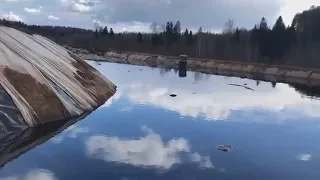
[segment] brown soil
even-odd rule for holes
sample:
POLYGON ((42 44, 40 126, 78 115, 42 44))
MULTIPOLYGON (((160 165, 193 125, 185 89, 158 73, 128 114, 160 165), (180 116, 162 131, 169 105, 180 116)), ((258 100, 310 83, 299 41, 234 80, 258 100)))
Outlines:
POLYGON ((78 76, 76 76, 77 80, 84 86, 89 94, 94 98, 97 103, 97 106, 101 105, 115 93, 115 87, 110 87, 110 85, 102 78, 97 75, 99 72, 95 69, 89 65, 77 56, 72 53, 69 52, 69 54, 72 58, 76 60, 76 63, 72 64, 79 70, 77 72, 78 76))
POLYGON ((30 75, 21 73, 7 67, 4 70, 4 75, 15 88, 26 100, 30 105, 36 113, 36 117, 40 122, 44 123, 56 120, 67 119, 65 118, 71 117, 69 113, 63 105, 62 103, 55 93, 45 85, 41 84, 34 78, 30 75))

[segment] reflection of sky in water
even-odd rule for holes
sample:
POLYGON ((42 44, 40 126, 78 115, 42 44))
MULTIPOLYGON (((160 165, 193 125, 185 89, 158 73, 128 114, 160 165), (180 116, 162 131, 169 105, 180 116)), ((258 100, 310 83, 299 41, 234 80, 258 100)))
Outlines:
MULTIPOLYGON (((106 161, 118 162, 130 164, 137 166, 155 166, 161 168, 167 169, 171 168, 174 164, 181 163, 181 161, 178 154, 181 152, 190 152, 190 147, 187 141, 183 138, 170 139, 167 143, 163 142, 163 141, 160 135, 155 133, 150 129, 144 127, 142 128, 145 132, 147 136, 136 139, 121 139, 117 137, 95 136, 90 137, 87 142, 87 151, 90 156, 95 156, 102 159, 106 161)), ((201 167, 212 168, 212 164, 209 157, 202 157, 197 153, 193 153, 189 155, 190 162, 194 162, 199 163, 201 167)))
POLYGON ((57 180, 57 179, 54 174, 50 171, 42 169, 34 169, 30 170, 24 174, 15 175, 3 178, 0 178, 2 180, 57 180))
POLYGON ((122 65, 106 64, 108 65, 96 66, 101 72, 119 86, 117 94, 108 101, 104 106, 108 106, 114 101, 122 97, 128 98, 133 105, 145 104, 163 108, 177 112, 184 116, 189 116, 196 117, 200 115, 208 119, 215 120, 224 120, 228 119, 233 111, 245 111, 245 113, 256 111, 263 114, 265 113, 269 114, 273 112, 277 112, 277 118, 283 120, 300 118, 305 116, 318 118, 320 115, 320 101, 312 100, 303 96, 287 85, 279 83, 274 89, 271 83, 266 82, 262 82, 257 86, 256 81, 246 79, 234 78, 229 78, 221 76, 211 76, 199 73, 188 72, 187 78, 180 78, 173 71, 167 72, 156 69, 142 67, 136 68, 126 65, 122 65), (251 91, 242 87, 229 86, 228 84, 238 84, 242 85, 247 84, 247 86, 254 89, 256 91, 251 91), (168 96, 172 93, 179 95, 175 98, 168 96))
POLYGON ((320 173, 317 169, 320 165, 320 145, 317 140, 320 135, 320 122, 317 121, 320 115, 317 111, 319 101, 304 98, 293 89, 284 84, 277 84, 274 89, 270 83, 261 82, 257 87, 256 81, 218 76, 210 76, 202 74, 188 72, 187 78, 180 78, 172 71, 166 73, 162 70, 143 67, 114 64, 103 64, 99 66, 95 63, 90 63, 94 65, 118 86, 118 92, 104 105, 83 120, 71 126, 47 142, 34 148, 6 165, 0 169, 0 179, 57 179, 61 180, 68 179, 164 179, 168 180, 179 179, 189 180, 198 179, 300 179, 318 179, 320 173), (231 144, 235 149, 230 152, 220 152, 215 147, 221 144, 231 144), (245 84, 256 91, 251 91, 242 87, 231 86, 226 84, 245 84), (175 98, 170 97, 171 92, 177 94, 175 98))

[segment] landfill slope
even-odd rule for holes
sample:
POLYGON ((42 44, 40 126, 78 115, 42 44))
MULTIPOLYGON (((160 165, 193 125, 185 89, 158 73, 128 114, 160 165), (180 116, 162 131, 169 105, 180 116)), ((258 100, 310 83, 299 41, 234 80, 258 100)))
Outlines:
POLYGON ((95 69, 80 58, 67 50, 63 47, 44 37, 39 35, 31 35, 15 29, 2 26, 0 26, 0 87, 1 93, 8 100, 0 105, 0 134, 10 131, 9 127, 27 128, 58 120, 64 120, 73 117, 79 116, 96 108, 101 105, 116 92, 116 86, 95 69), (11 117, 7 112, 10 108, 11 117))

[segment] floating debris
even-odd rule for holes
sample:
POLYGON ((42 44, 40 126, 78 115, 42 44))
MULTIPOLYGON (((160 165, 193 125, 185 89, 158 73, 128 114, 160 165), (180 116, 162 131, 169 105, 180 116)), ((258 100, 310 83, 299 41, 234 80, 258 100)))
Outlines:
POLYGON ((215 148, 217 148, 217 150, 225 152, 228 152, 232 150, 233 148, 232 149, 231 145, 219 145, 215 148))
POLYGON ((251 88, 244 85, 233 84, 229 84, 227 85, 235 86, 242 87, 249 90, 254 91, 255 91, 255 90, 251 88))
POLYGON ((174 94, 169 95, 172 97, 176 97, 178 95, 174 94))
POLYGON ((139 70, 142 71, 142 69, 139 70))
POLYGON ((196 92, 191 93, 194 94, 196 94, 196 92))

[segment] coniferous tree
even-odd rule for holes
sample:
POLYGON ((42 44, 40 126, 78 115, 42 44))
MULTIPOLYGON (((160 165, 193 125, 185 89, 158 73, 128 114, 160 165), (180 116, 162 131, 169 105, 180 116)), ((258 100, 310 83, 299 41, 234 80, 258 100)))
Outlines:
POLYGON ((98 39, 99 35, 98 30, 96 28, 94 35, 95 39, 98 39))
POLYGON ((108 34, 108 30, 107 26, 105 26, 102 31, 102 35, 105 36, 109 35, 108 34))
POLYGON ((188 45, 189 31, 187 28, 183 34, 185 43, 187 43, 188 45))
POLYGON ((286 37, 287 39, 287 41, 289 45, 290 46, 295 43, 296 43, 297 40, 295 28, 291 26, 286 29, 287 33, 286 37))
POLYGON ((259 49, 262 56, 267 57, 270 55, 270 47, 271 43, 269 35, 270 35, 270 30, 267 24, 267 22, 265 18, 263 17, 261 20, 259 27, 258 34, 258 39, 259 49))
POLYGON ((142 42, 143 40, 142 34, 139 32, 137 36, 137 40, 138 42, 142 42))
MULTIPOLYGON (((187 29, 182 32, 183 42, 175 44, 174 49, 166 50, 162 47, 168 47, 176 42, 179 32, 180 21, 172 25, 172 22, 168 22, 166 26, 158 25, 154 27, 156 35, 142 34, 142 41, 153 45, 159 47, 157 50, 149 51, 149 49, 135 43, 141 40, 138 33, 117 33, 117 37, 122 35, 121 40, 113 43, 106 42, 104 37, 115 37, 114 32, 106 27, 93 30, 89 30, 71 27, 28 25, 21 22, 16 22, 0 19, 0 24, 21 30, 31 34, 36 33, 47 37, 55 42, 77 48, 82 48, 90 50, 94 49, 103 52, 113 48, 125 51, 134 51, 148 53, 157 53, 167 55, 177 55, 187 45, 194 48, 189 50, 189 55, 195 57, 198 53, 202 57, 214 59, 217 58, 234 60, 247 59, 255 61, 264 59, 264 63, 269 63, 265 60, 280 60, 285 59, 293 65, 299 65, 307 67, 320 66, 319 60, 317 62, 320 37, 320 7, 314 7, 295 15, 290 27, 286 27, 280 16, 274 26, 269 27, 266 19, 262 18, 260 24, 256 25, 253 29, 248 31, 237 29, 230 31, 224 31, 229 33, 221 34, 201 33, 195 34, 187 29), (235 39, 240 46, 235 46, 229 43, 236 43, 235 39), (230 42, 226 37, 231 37, 234 41, 230 42), (230 52, 236 52, 229 56, 230 52), (122 43, 127 45, 122 47, 122 43), (97 39, 102 38, 98 42, 97 39), (307 56, 309 58, 302 58, 307 56)), ((232 30, 232 23, 227 23, 226 30, 232 30)))
POLYGON ((193 40, 194 36, 193 38, 193 32, 190 30, 188 37, 188 44, 189 46, 193 46, 194 42, 194 38, 193 40))
POLYGON ((166 32, 165 30, 166 38, 167 43, 166 44, 168 49, 170 47, 173 42, 173 26, 172 22, 167 22, 166 27, 166 32))
POLYGON ((177 21, 173 29, 173 39, 174 37, 173 41, 179 41, 179 39, 181 35, 181 26, 180 21, 177 21))
POLYGON ((184 33, 184 35, 186 38, 189 34, 189 30, 187 28, 184 33))
POLYGON ((288 45, 286 36, 287 32, 286 31, 286 27, 283 21, 281 15, 277 20, 271 32, 272 33, 271 36, 272 46, 270 46, 270 57, 275 58, 281 57, 287 49, 288 45))
MULTIPOLYGON (((99 28, 99 35, 102 36, 103 36, 103 28, 99 28)), ((74 30, 73 29, 73 31, 74 31, 74 30)))
POLYGON ((320 41, 320 14, 320 6, 312 6, 311 8, 301 13, 297 13, 294 18, 292 22, 292 25, 299 36, 299 40, 302 45, 310 44, 315 42, 319 43, 320 41))
POLYGON ((238 28, 236 28, 235 34, 235 38, 238 43, 240 40, 240 32, 238 28))
POLYGON ((115 34, 114 36, 114 32, 112 28, 110 28, 109 36, 110 38, 114 38, 115 34))
POLYGON ((258 43, 258 34, 259 32, 257 26, 255 25, 253 29, 251 31, 250 37, 250 41, 251 45, 255 45, 254 46, 258 43))
POLYGON ((151 43, 152 41, 152 47, 156 48, 157 46, 158 48, 159 43, 160 45, 159 40, 159 35, 157 34, 152 34, 151 43))

